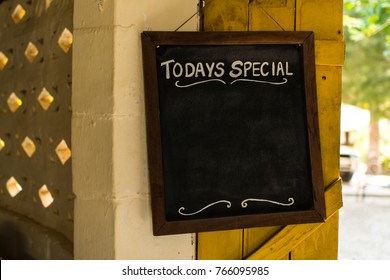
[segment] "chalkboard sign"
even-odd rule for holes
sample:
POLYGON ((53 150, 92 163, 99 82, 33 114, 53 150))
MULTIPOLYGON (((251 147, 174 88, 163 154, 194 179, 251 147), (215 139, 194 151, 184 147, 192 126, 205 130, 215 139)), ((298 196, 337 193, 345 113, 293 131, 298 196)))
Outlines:
POLYGON ((143 32, 142 37, 148 148, 149 177, 151 190, 154 234, 159 235, 262 226, 317 222, 323 221, 325 216, 324 197, 318 123, 314 53, 314 36, 312 32, 143 32))

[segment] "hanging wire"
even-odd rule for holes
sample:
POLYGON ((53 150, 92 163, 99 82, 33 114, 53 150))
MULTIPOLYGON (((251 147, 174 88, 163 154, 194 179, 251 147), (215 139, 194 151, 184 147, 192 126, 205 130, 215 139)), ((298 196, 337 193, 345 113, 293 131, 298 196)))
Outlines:
POLYGON ((284 31, 286 31, 272 16, 262 7, 261 7, 262 9, 273 22, 284 31))
POLYGON ((198 6, 197 11, 190 17, 185 21, 177 28, 173 31, 176 32, 181 28, 193 18, 199 14, 201 14, 201 12, 205 6, 205 1, 201 0, 200 0, 197 6, 198 6))

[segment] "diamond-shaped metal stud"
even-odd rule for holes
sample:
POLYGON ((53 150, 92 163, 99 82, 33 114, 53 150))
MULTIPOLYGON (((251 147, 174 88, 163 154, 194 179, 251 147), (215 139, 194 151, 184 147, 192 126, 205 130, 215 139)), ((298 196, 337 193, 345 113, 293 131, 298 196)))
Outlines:
POLYGON ((50 7, 51 5, 53 0, 45 0, 46 4, 45 2, 45 6, 46 12, 50 7))
POLYGON ((51 192, 48 189, 46 185, 43 185, 38 191, 39 196, 42 204, 45 208, 49 207, 54 201, 54 197, 53 199, 51 192))
POLYGON ((46 111, 50 106, 53 101, 54 101, 54 97, 45 89, 47 88, 43 88, 39 96, 38 97, 38 101, 43 109, 46 111))
POLYGON ((22 20, 26 13, 26 11, 19 3, 14 10, 11 16, 15 24, 17 24, 22 20))
POLYGON ((31 42, 29 42, 25 51, 25 53, 24 53, 27 59, 30 63, 33 63, 34 59, 35 59, 39 52, 39 51, 35 45, 31 42))
POLYGON ((0 70, 3 70, 7 64, 8 62, 8 58, 4 53, 0 51, 0 70))
POLYGON ((71 156, 71 151, 65 141, 66 140, 62 140, 58 145, 55 150, 58 157, 63 165, 64 165, 71 156))
POLYGON ((11 94, 7 100, 7 103, 9 108, 11 112, 16 112, 17 109, 21 106, 23 102, 22 101, 15 93, 11 93, 11 94))
POLYGON ((58 40, 58 43, 62 50, 66 53, 68 52, 73 42, 73 36, 71 32, 66 28, 65 28, 61 34, 58 40))
POLYGON ((5 143, 0 137, 0 151, 5 147, 5 143))
POLYGON ((13 176, 6 182, 6 188, 8 192, 11 197, 15 197, 18 193, 22 191, 23 189, 13 176))
POLYGON ((35 153, 36 149, 36 147, 34 143, 29 137, 25 137, 25 138, 21 145, 22 145, 23 149, 27 155, 27 156, 31 158, 34 153, 35 153))

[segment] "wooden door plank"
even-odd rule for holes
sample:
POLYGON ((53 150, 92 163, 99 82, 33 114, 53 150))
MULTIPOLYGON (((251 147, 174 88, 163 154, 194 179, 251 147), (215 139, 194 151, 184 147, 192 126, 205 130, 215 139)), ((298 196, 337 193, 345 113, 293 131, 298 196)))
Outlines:
POLYGON ((251 31, 256 31, 260 30, 265 31, 293 31, 295 27, 295 0, 291 0, 277 1, 270 0, 258 1, 259 0, 250 2, 249 11, 249 25, 251 31))
POLYGON ((209 232, 199 233, 197 243, 198 241, 198 252, 197 259, 202 260, 233 260, 242 259, 243 230, 233 230, 223 231, 209 232))
POLYGON ((345 41, 325 40, 316 40, 315 45, 316 65, 340 66, 344 65, 345 57, 345 41))
POLYGON ((284 227, 280 226, 272 226, 272 227, 250 228, 244 230, 244 235, 243 254, 244 258, 245 258, 255 252, 255 250, 261 246, 277 233, 284 227))
POLYGON ((338 229, 339 215, 337 211, 333 216, 330 217, 320 230, 316 230, 316 231, 295 248, 291 252, 290 256, 292 260, 336 260, 338 256, 338 229))
POLYGON ((339 135, 340 131, 340 119, 341 97, 341 89, 342 91, 341 79, 342 67, 320 66, 317 65, 316 70, 317 93, 318 103, 318 109, 320 133, 322 159, 324 186, 331 184, 335 179, 339 177, 339 155, 340 139, 339 135))
POLYGON ((206 0, 205 3, 204 12, 203 10, 204 22, 203 27, 204 31, 248 31, 248 1, 236 0, 206 0))
MULTIPOLYGON (((205 4, 203 12, 203 31, 244 31, 248 30, 248 1, 234 0, 205 0, 205 4)), ((235 230, 199 233, 197 241, 198 246, 197 259, 203 260, 208 259, 219 259, 223 260, 234 259, 242 259, 243 245, 243 230, 235 230)))
MULTIPOLYGON (((295 26, 295 0, 287 0, 281 1, 265 0, 261 1, 255 0, 257 1, 251 1, 249 5, 249 29, 252 31, 281 31, 294 30, 295 26)), ((249 228, 244 230, 244 235, 243 254, 244 258, 248 256, 283 228, 280 226, 275 226, 273 227, 249 228)), ((284 258, 288 260, 288 253, 284 258)))
POLYGON ((343 41, 343 28, 342 24, 343 16, 343 0, 330 0, 326 1, 320 0, 296 0, 296 30, 309 31, 314 31, 316 40, 330 40, 343 41))

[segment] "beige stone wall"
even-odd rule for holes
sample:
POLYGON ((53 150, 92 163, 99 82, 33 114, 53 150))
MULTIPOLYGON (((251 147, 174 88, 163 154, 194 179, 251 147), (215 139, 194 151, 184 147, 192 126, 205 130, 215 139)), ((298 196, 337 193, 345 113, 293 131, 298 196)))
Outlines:
MULTIPOLYGON (((123 0, 75 0, 74 11, 73 82, 72 118, 73 168, 73 186, 76 197, 75 203, 74 248, 75 259, 190 259, 195 257, 195 238, 192 234, 158 237, 152 235, 152 218, 148 183, 142 63, 140 33, 145 30, 166 30, 173 31, 197 11, 197 0, 145 0, 141 1, 123 0)), ((184 26, 181 30, 196 30, 197 22, 196 17, 184 26)))

